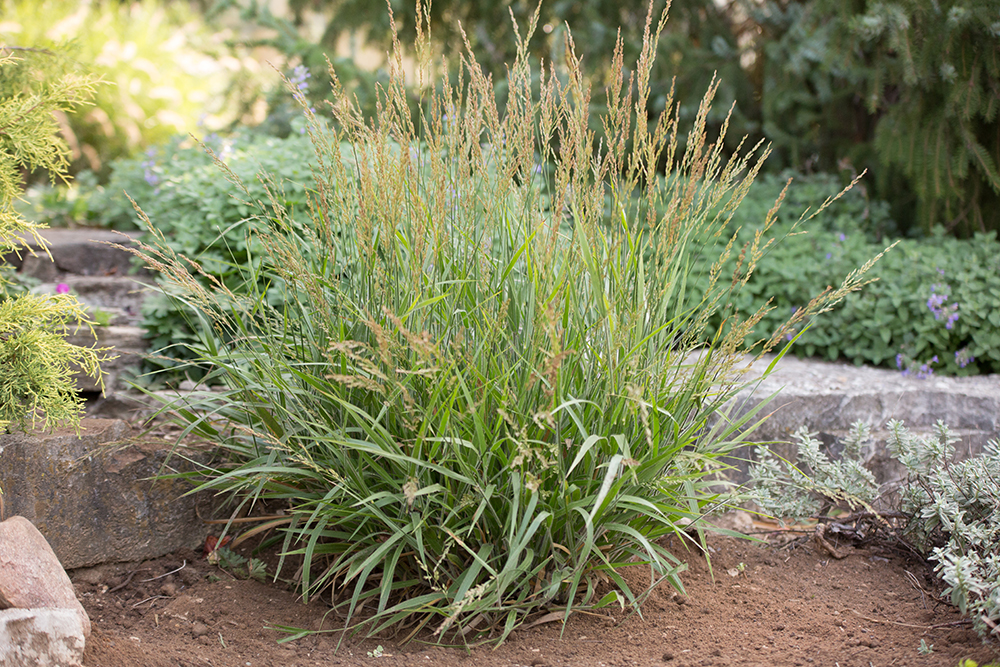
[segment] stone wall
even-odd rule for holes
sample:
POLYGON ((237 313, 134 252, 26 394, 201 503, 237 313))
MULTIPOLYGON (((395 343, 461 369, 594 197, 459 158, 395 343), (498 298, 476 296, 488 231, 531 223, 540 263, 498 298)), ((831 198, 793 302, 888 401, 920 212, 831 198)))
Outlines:
POLYGON ((184 480, 150 480, 157 474, 175 469, 190 470, 192 465, 172 453, 170 443, 144 440, 123 420, 86 419, 79 434, 67 430, 0 435, 0 479, 6 516, 20 515, 30 520, 46 538, 66 569, 104 563, 152 558, 186 547, 193 548, 202 543, 209 530, 200 517, 211 518, 211 500, 206 494, 183 496, 192 486, 184 480))

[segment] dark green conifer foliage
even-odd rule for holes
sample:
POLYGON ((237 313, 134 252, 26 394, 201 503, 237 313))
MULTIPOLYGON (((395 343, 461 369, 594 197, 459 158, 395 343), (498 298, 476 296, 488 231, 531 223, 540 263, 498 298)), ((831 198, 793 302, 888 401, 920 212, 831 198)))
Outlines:
POLYGON ((874 148, 881 164, 898 170, 906 178, 917 199, 919 219, 925 228, 937 223, 964 233, 1000 228, 1000 176, 996 167, 1000 161, 1000 125, 996 121, 1000 100, 1000 10, 995 0, 906 0, 894 2, 868 2, 851 16, 842 16, 845 28, 839 50, 848 68, 861 72, 868 112, 877 119, 874 134, 874 148))

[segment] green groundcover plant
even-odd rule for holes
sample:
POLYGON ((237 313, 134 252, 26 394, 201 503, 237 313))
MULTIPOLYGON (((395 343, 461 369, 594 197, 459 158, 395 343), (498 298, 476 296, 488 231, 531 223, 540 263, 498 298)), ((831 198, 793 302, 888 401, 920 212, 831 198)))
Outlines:
MULTIPOLYGON (((680 127, 673 103, 658 119, 632 113, 646 108, 651 64, 666 15, 656 24, 651 7, 642 55, 630 76, 624 72, 621 42, 613 57, 606 116, 590 119, 589 90, 568 40, 566 64, 533 70, 525 46, 536 26, 533 20, 520 43, 505 106, 499 109, 491 83, 471 56, 464 57, 454 86, 435 78, 426 24, 418 20, 417 74, 426 110, 415 126, 406 97, 402 54, 397 43, 376 117, 366 120, 348 94, 333 101, 334 127, 319 121, 300 94, 315 155, 307 219, 291 214, 280 194, 281 184, 262 173, 267 196, 259 200, 221 156, 216 165, 238 186, 253 223, 246 247, 261 249, 237 268, 245 278, 239 291, 216 279, 199 282, 200 265, 173 252, 165 240, 143 247, 147 262, 170 279, 172 293, 196 310, 203 324, 194 352, 216 388, 171 405, 191 433, 217 444, 225 457, 189 476, 205 489, 229 495, 244 509, 265 501, 281 504, 285 517, 273 520, 286 556, 302 558, 298 578, 305 599, 326 594, 348 626, 374 633, 392 625, 408 638, 427 628, 441 641, 500 641, 530 618, 567 619, 574 610, 614 604, 638 608, 647 591, 634 590, 617 571, 623 565, 648 564, 651 585, 664 580, 681 590, 682 562, 661 539, 675 535, 684 546, 698 545, 699 520, 718 498, 712 476, 755 417, 713 419, 738 390, 742 342, 767 310, 766 303, 743 318, 730 307, 767 247, 774 210, 766 216, 754 241, 739 250, 726 226, 766 156, 766 149, 724 160, 721 139, 709 144, 704 127, 715 85, 711 85, 682 152, 677 150, 680 127), (700 294, 690 295, 685 280, 702 265, 712 278, 700 294), (711 316, 724 312, 729 333, 704 336, 711 316), (604 123, 607 143, 598 145, 588 127, 592 119, 604 123), (722 276, 721 267, 732 254, 740 254, 737 270, 722 276)), ((860 286, 869 263, 799 311, 762 346, 771 350, 793 328, 860 286)))
MULTIPOLYGON (((993 232, 967 240, 955 239, 938 230, 924 240, 902 240, 869 274, 878 279, 861 293, 849 295, 843 304, 812 324, 792 349, 797 354, 893 368, 924 379, 937 372, 953 375, 1000 373, 1000 243, 993 232)), ((841 218, 841 229, 816 229, 807 234, 790 236, 774 248, 734 303, 746 312, 762 299, 771 297, 774 308, 762 321, 765 328, 779 326, 783 319, 809 301, 814 293, 835 282, 842 273, 873 255, 881 246, 867 239, 863 230, 841 218)), ((745 230, 742 236, 747 240, 753 236, 745 230)), ((695 286, 709 280, 705 274, 695 286)), ((790 229, 776 227, 776 234, 790 229)))
POLYGON ((753 498, 768 514, 798 520, 814 518, 845 537, 866 541, 881 541, 901 546, 936 563, 935 570, 946 586, 942 595, 972 619, 973 625, 982 636, 1000 637, 1000 444, 995 440, 988 443, 980 455, 956 462, 954 444, 960 438, 939 420, 932 436, 918 436, 907 430, 901 421, 888 422, 886 448, 905 471, 905 478, 880 486, 863 464, 862 454, 872 443, 870 426, 857 421, 846 438, 840 460, 831 460, 821 449, 821 443, 804 427, 794 434, 798 447, 797 461, 780 461, 764 446, 757 448, 757 462, 750 467, 753 498), (843 509, 852 510, 845 517, 843 509))

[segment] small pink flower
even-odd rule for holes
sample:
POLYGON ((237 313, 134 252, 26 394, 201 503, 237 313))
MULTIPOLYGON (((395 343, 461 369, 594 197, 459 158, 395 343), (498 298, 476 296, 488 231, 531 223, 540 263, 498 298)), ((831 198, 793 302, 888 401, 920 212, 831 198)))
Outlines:
POLYGON ((66 294, 70 292, 70 288, 68 284, 64 283, 58 283, 55 290, 57 294, 66 294))

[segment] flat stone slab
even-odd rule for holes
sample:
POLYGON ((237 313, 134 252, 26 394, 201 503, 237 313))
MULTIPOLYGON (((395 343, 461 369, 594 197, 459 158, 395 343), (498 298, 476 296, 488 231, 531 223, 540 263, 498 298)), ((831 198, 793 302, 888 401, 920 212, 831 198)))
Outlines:
POLYGON ((20 252, 20 259, 13 253, 4 259, 23 274, 37 278, 44 282, 52 281, 60 274, 73 274, 85 276, 127 275, 133 271, 132 254, 107 244, 129 245, 140 236, 140 232, 128 232, 122 233, 101 229, 40 229, 40 235, 49 243, 48 255, 31 240, 20 252))
MULTIPOLYGON (((108 562, 135 561, 157 557, 182 548, 194 548, 202 543, 209 530, 199 517, 211 515, 211 498, 205 494, 182 497, 191 487, 185 480, 149 480, 164 470, 171 448, 170 443, 142 441, 126 422, 117 420, 85 419, 79 435, 64 429, 51 433, 37 432, 0 435, 0 485, 3 489, 6 515, 18 514, 30 520, 45 537, 66 570, 108 562)), ((168 466, 190 470, 192 465, 173 455, 168 466)))
MULTIPOLYGON (((804 425, 812 432, 816 432, 834 455, 839 454, 838 443, 855 421, 864 421, 873 427, 876 445, 869 453, 867 462, 881 482, 894 476, 884 445, 884 426, 892 419, 901 420, 912 433, 929 434, 939 419, 963 438, 956 446, 958 457, 963 458, 979 453, 988 441, 1000 438, 1000 376, 944 377, 932 376, 923 380, 892 370, 785 356, 777 365, 773 373, 763 380, 758 379, 772 358, 765 359, 753 366, 744 379, 756 382, 735 399, 736 414, 744 414, 772 394, 777 393, 763 414, 770 414, 769 419, 749 437, 754 442, 787 443, 798 428, 804 425)), ((752 447, 736 451, 737 481, 746 481, 747 459, 752 456, 752 447)), ((782 456, 794 455, 793 447, 779 444, 772 447, 782 456)))
POLYGON ((58 282, 44 283, 32 289, 33 294, 57 294, 60 283, 66 285, 71 293, 75 295, 81 303, 88 307, 117 312, 123 312, 133 322, 140 320, 140 310, 145 299, 154 289, 150 286, 153 281, 149 278, 134 278, 127 276, 84 276, 68 275, 60 278, 58 282))
MULTIPOLYGON (((114 347, 117 358, 102 365, 107 374, 104 382, 106 393, 111 394, 127 389, 127 380, 137 375, 142 356, 148 349, 143 330, 135 326, 141 319, 141 305, 151 291, 152 277, 146 270, 136 271, 132 264, 132 254, 110 244, 133 246, 141 232, 122 233, 100 229, 43 229, 39 233, 48 244, 48 254, 29 237, 21 236, 29 242, 20 249, 20 255, 8 254, 4 259, 23 274, 43 282, 32 291, 39 293, 55 293, 59 284, 65 284, 84 306, 104 310, 110 317, 110 326, 96 327, 97 340, 85 329, 70 329, 68 339, 73 344, 85 347, 114 347)), ((75 378, 77 391, 88 393, 100 392, 97 379, 78 372, 75 378)))

